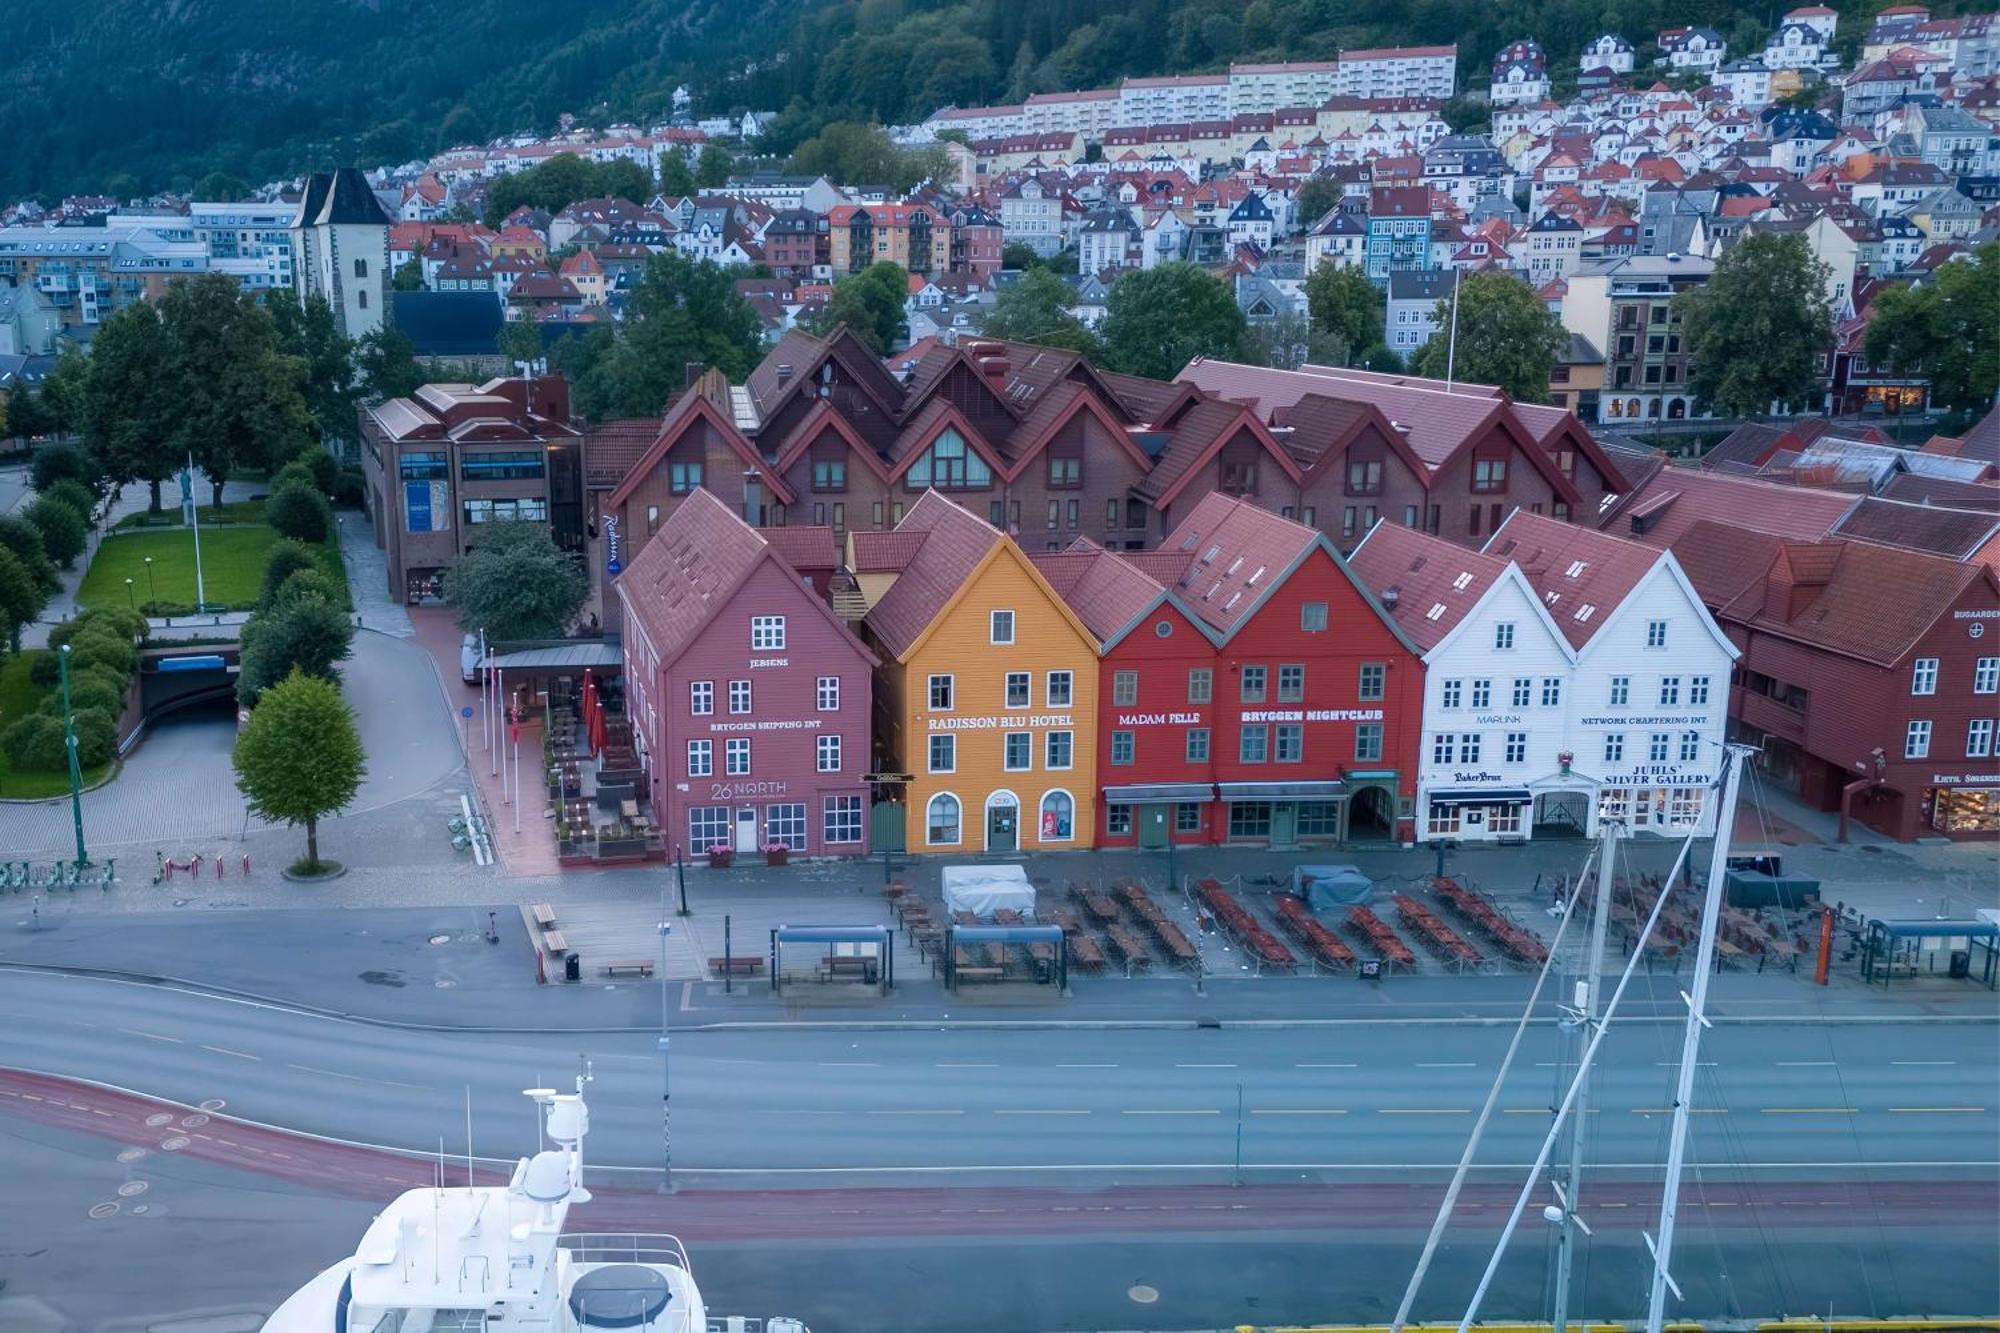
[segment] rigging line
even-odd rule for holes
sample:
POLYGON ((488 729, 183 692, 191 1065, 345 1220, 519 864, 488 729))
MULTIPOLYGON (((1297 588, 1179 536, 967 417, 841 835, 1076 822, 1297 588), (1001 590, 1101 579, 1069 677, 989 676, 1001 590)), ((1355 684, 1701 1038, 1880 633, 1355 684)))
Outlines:
MULTIPOLYGON (((1784 1309, 1797 1308, 1790 1265, 1777 1253, 1772 1231, 1762 1211, 1762 1191, 1747 1191, 1752 1232, 1764 1254, 1765 1268, 1784 1309)), ((1744 1132, 1738 1124, 1718 1074, 1698 1072, 1711 1097, 1725 1112, 1718 1127, 1722 1139, 1725 1164, 1737 1169, 1738 1179, 1745 1179, 1740 1165, 1753 1159, 1743 1144, 1744 1132)), ((1711 1211, 1707 1220, 1718 1254, 1720 1250, 1719 1230, 1711 1211)), ((1705 1199, 1705 1178, 1696 1159, 1697 1187, 1705 1199)))
MULTIPOLYGON (((1564 1122, 1601 1043, 1610 1030, 1611 1021, 1634 972, 1641 949, 1627 963, 1605 1009, 1601 1012, 1598 1028, 1579 1063, 1578 1074, 1568 1088, 1508 1218, 1491 1257, 1458 1328, 1458 1333, 1468 1333, 1495 1275, 1513 1233, 1546 1164, 1564 1122)), ((1686 838, 1639 937, 1641 943, 1650 938, 1670 893, 1674 879, 1686 864, 1694 841, 1692 833, 1686 838)))
MULTIPOLYGON (((1735 1279, 1728 1266, 1715 1211, 1710 1207, 1698 1138, 1691 1125, 1684 1156, 1693 1173, 1693 1193, 1702 1210, 1702 1230, 1712 1252, 1726 1311, 1730 1318, 1742 1318, 1742 1305, 1738 1297, 1735 1279)), ((1713 1074, 1705 1075, 1697 1068, 1697 1081, 1711 1085, 1711 1093, 1719 1091, 1719 1077, 1713 1074)))
MULTIPOLYGON (((1861 1181, 1883 1250, 1893 1296, 1898 1308, 1902 1308, 1901 1288, 1881 1211, 1881 1202, 1874 1189, 1866 1167, 1862 1167, 1861 1181)), ((1880 1309, 1865 1256, 1865 1247, 1856 1246, 1863 1256, 1859 1272, 1870 1303, 1871 1315, 1880 1309)), ((1836 1057, 1833 1062, 1835 1082, 1841 1089, 1841 1105, 1856 1105, 1848 1093, 1844 1070, 1836 1057)), ((1850 1140, 1856 1150, 1856 1163, 1865 1161, 1860 1136, 1852 1121, 1860 1117, 1847 1117, 1850 1140)), ((1829 1057, 1833 1055, 1832 1033, 1828 1031, 1823 1036, 1829 1057)))
MULTIPOLYGON (((1532 991, 1498 1068, 1478 1118, 1473 1127, 1391 1325, 1391 1333, 1401 1333, 1455 1205, 1491 1115, 1558 954, 1589 876, 1580 873, 1532 991)), ((1594 846, 1583 863, 1587 872, 1602 848, 1594 846)))

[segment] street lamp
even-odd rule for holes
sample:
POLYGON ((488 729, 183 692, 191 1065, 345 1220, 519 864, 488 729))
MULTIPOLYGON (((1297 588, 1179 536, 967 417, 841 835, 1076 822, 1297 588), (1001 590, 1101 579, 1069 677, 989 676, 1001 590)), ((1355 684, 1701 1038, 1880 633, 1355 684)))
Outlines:
POLYGON ((59 661, 61 694, 71 792, 73 822, 76 846, 76 861, 79 872, 88 864, 81 811, 81 777, 70 692, 70 668, 71 645, 65 644, 60 648, 59 661))
POLYGON ((158 599, 153 570, 154 558, 147 555, 144 560, 149 586, 149 600, 157 605, 158 599))
POLYGON ((134 588, 134 579, 130 577, 125 577, 124 582, 128 592, 128 604, 132 609, 136 610, 136 598, 134 588))
POLYGON ((665 887, 663 878, 661 882, 661 917, 658 927, 661 942, 660 989, 660 1032, 658 1040, 662 1072, 662 1179, 660 1188, 662 1193, 674 1193, 675 1189, 672 1173, 670 1107, 669 1020, 667 974, 669 941, 673 928, 672 923, 665 919, 665 887))

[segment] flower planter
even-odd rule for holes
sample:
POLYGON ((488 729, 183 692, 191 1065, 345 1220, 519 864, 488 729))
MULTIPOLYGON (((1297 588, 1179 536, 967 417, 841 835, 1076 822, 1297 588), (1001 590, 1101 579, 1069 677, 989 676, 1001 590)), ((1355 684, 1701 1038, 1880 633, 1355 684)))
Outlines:
POLYGON ((788 864, 789 850, 785 846, 765 848, 766 864, 773 867, 781 867, 788 864))
POLYGON ((707 853, 708 866, 712 869, 727 869, 733 865, 734 855, 733 851, 722 851, 712 850, 707 853))

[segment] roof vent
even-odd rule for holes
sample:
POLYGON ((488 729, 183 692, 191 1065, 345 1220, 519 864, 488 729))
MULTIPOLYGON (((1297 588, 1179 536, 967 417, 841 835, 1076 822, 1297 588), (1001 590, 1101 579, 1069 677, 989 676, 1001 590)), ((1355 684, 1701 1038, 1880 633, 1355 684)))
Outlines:
POLYGON ((1385 609, 1392 610, 1396 607, 1400 600, 1400 587, 1391 587, 1381 591, 1378 598, 1385 609))
POLYGON ((1392 420, 1389 424, 1400 434, 1406 436, 1410 435, 1410 427, 1403 422, 1392 420))
POLYGON ((782 388, 789 383, 794 373, 793 366, 788 363, 781 363, 776 368, 776 377, 778 386, 782 388))

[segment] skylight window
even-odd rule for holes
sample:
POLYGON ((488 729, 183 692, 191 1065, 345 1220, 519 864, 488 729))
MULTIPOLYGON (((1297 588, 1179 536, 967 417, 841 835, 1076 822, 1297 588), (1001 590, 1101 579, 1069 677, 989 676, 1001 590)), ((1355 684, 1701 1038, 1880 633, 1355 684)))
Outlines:
POLYGON ((1573 615, 1573 619, 1578 622, 1586 622, 1593 616, 1596 609, 1595 604, 1583 603, 1573 615))
POLYGON ((1446 609, 1443 603, 1434 603, 1430 609, 1426 612, 1426 620, 1435 621, 1441 618, 1446 609))
POLYGON ((1561 594, 1555 591, 1550 591, 1545 596, 1545 601, 1547 605, 1554 606, 1560 601, 1561 594))
POLYGON ((1226 573, 1233 576, 1240 568, 1244 562, 1243 558, 1239 556, 1233 560, 1226 573))
POLYGON ((1579 560, 1571 563, 1566 570, 1566 576, 1572 579, 1579 578, 1588 565, 1586 561, 1579 560))
POLYGON ((1456 591, 1463 591, 1471 584, 1473 576, 1468 572, 1461 572, 1455 579, 1452 586, 1456 591))
POLYGON ((1202 564, 1211 564, 1219 557, 1219 546, 1210 546, 1202 555, 1200 559, 1202 564))

